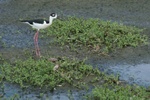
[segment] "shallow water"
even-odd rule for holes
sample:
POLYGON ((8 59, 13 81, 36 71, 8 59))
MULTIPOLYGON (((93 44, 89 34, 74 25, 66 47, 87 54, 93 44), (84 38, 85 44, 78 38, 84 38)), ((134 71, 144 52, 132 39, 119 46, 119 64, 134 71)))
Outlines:
POLYGON ((21 89, 18 85, 14 84, 11 84, 6 82, 4 86, 5 87, 4 90, 5 95, 4 93, 3 96, 3 97, 8 99, 17 94, 19 99, 20 100, 45 100, 49 99, 47 100, 80 100, 82 97, 82 100, 85 100, 84 97, 87 93, 90 93, 88 92, 92 90, 90 88, 90 90, 85 92, 85 90, 72 89, 68 88, 69 89, 65 88, 65 89, 60 87, 56 87, 54 91, 52 92, 51 92, 47 90, 29 88, 27 89, 21 89))
POLYGON ((120 75, 120 79, 123 80, 124 80, 130 83, 131 84, 137 84, 143 86, 149 87, 150 85, 150 64, 146 64, 142 63, 144 64, 130 65, 120 65, 108 67, 115 73, 118 73, 120 75))

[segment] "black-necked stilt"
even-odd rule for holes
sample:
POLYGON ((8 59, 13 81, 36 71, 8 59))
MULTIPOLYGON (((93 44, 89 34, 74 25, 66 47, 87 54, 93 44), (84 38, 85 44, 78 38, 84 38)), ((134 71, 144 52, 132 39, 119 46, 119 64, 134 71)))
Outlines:
POLYGON ((37 29, 37 31, 34 36, 34 41, 36 53, 36 55, 40 57, 40 50, 38 44, 38 37, 39 31, 40 29, 44 29, 51 25, 54 18, 55 20, 57 18, 57 14, 53 13, 51 13, 49 19, 49 21, 42 19, 27 20, 21 20, 21 22, 23 22, 31 26, 32 28, 37 29))

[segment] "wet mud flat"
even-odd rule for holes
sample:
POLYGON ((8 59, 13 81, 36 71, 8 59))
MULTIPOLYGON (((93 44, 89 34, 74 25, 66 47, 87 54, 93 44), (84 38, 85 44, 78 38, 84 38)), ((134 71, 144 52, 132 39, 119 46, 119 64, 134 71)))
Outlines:
MULTIPOLYGON (((41 18, 47 18, 51 12, 57 12, 59 16, 72 16, 90 18, 99 18, 105 20, 110 20, 120 22, 124 24, 138 27, 142 28, 146 28, 142 34, 146 34, 149 38, 150 28, 150 13, 148 13, 150 9, 150 1, 147 0, 143 1, 141 0, 140 2, 136 0, 131 1, 129 0, 124 1, 112 0, 114 1, 107 0, 103 1, 103 0, 74 0, 76 1, 70 0, 57 1, 49 0, 44 0, 40 1, 36 0, 31 1, 29 0, 22 0, 21 2, 18 0, 0 0, 0 34, 1 38, 0 47, 0 52, 5 54, 6 58, 12 59, 16 57, 16 55, 21 56, 22 50, 26 50, 32 49, 30 53, 32 53, 34 48, 33 45, 33 36, 35 32, 28 26, 23 24, 18 21, 20 19, 41 18)), ((91 64, 96 67, 99 67, 100 70, 102 70, 114 73, 119 73, 122 80, 127 80, 125 81, 133 83, 148 87, 150 84, 149 74, 150 70, 149 71, 150 65, 150 46, 148 45, 146 46, 141 46, 136 48, 130 47, 125 48, 112 53, 107 56, 103 56, 95 54, 88 52, 84 52, 80 51, 79 53, 63 51, 57 47, 52 46, 47 50, 52 51, 48 53, 53 56, 64 56, 75 57, 81 59, 86 57, 88 58, 87 63, 91 64)), ((5 96, 8 97, 20 90, 19 88, 13 85, 7 83, 5 86, 6 90, 5 91, 5 96)), ((51 94, 48 93, 48 95, 52 95, 51 99, 58 100, 64 98, 64 100, 70 99, 66 95, 65 91, 63 92, 58 91, 57 93, 51 94)), ((47 43, 44 39, 39 39, 40 46, 44 48, 47 43)), ((79 92, 74 92, 73 95, 75 100, 77 100, 81 97, 79 92)), ((27 94, 28 97, 34 99, 39 99, 34 94, 27 94)), ((45 51, 43 50, 44 55, 46 55, 45 51)))

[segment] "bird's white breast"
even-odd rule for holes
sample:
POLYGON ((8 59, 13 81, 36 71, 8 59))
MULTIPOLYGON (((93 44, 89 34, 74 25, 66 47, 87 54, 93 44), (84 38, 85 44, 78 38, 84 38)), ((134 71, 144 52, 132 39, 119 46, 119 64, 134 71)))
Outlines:
POLYGON ((33 23, 32 27, 36 29, 43 29, 47 28, 50 24, 47 24, 44 20, 44 23, 42 24, 37 23, 33 23))

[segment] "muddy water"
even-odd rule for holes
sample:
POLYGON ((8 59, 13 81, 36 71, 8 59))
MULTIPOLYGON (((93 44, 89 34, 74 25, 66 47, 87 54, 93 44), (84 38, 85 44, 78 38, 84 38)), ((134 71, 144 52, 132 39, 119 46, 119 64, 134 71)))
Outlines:
POLYGON ((119 78, 127 81, 129 81, 130 84, 134 84, 136 83, 142 86, 149 86, 150 84, 150 77, 147 76, 149 76, 150 68, 150 64, 145 64, 141 63, 143 64, 131 65, 120 65, 113 67, 113 71, 118 73, 118 75, 119 73, 121 77, 119 78))
POLYGON ((109 56, 105 57, 92 57, 89 61, 93 66, 97 66, 101 69, 100 70, 107 72, 107 73, 120 74, 120 78, 121 80, 125 80, 131 84, 137 84, 142 86, 149 87, 150 85, 149 72, 150 74, 150 63, 149 46, 141 46, 136 48, 128 47, 122 50, 119 50, 109 56))
MULTIPOLYGON (((33 50, 33 36, 35 32, 29 26, 22 24, 18 21, 19 19, 46 18, 48 17, 50 13, 55 12, 60 16, 73 16, 89 18, 99 18, 105 20, 110 20, 114 21, 121 22, 127 25, 130 25, 142 28, 147 28, 142 34, 146 34, 149 38, 150 28, 150 13, 148 13, 150 10, 150 1, 148 0, 119 0, 61 0, 41 0, 43 1, 37 0, 0 0, 0 34, 1 38, 0 45, 0 52, 4 53, 4 57, 12 59, 16 55, 21 55, 22 50, 27 48, 31 49, 31 53, 33 50)), ((118 73, 121 75, 120 78, 129 82, 135 83, 146 87, 150 85, 149 72, 150 74, 150 45, 146 46, 143 46, 135 48, 128 47, 124 49, 114 52, 108 56, 99 56, 96 54, 92 54, 88 52, 83 52, 81 51, 78 53, 63 51, 57 47, 50 47, 48 53, 53 56, 68 56, 72 57, 83 58, 88 57, 88 62, 94 66, 98 67, 102 70, 108 70, 108 72, 118 73)), ((5 96, 8 97, 15 93, 19 93, 19 88, 14 85, 10 85, 6 84, 5 96)), ((48 94, 52 99, 57 100, 64 98, 64 100, 70 99, 65 92, 57 92, 53 94, 48 94)), ((33 99, 38 99, 37 94, 33 93, 31 94, 23 95, 22 97, 26 96, 33 99)), ((46 46, 48 42, 42 39, 39 39, 40 47, 46 46)), ((76 100, 81 97, 79 92, 74 92, 74 99, 76 100)), ((41 50, 43 54, 46 52, 41 50)))

